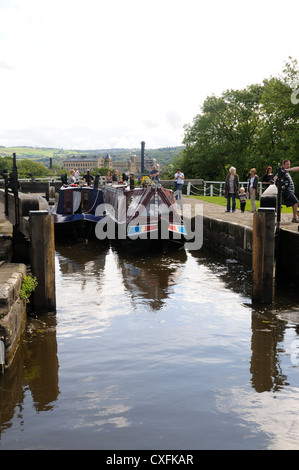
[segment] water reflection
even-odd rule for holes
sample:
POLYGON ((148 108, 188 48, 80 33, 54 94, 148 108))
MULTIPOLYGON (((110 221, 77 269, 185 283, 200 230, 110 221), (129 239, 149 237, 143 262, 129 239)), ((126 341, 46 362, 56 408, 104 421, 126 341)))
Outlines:
POLYGON ((19 348, 15 357, 12 365, 0 379, 0 442, 2 432, 11 426, 13 418, 17 419, 21 430, 24 423, 23 409, 25 396, 29 390, 33 401, 33 406, 36 412, 46 411, 50 411, 53 407, 59 395, 58 376, 58 368, 59 370, 57 351, 56 324, 56 319, 55 315, 48 315, 38 319, 28 318, 26 329, 19 348))
POLYGON ((208 265, 210 270, 216 274, 224 283, 226 287, 248 298, 247 306, 251 309, 251 329, 252 333, 251 344, 251 353, 250 369, 252 386, 256 392, 260 393, 268 391, 277 392, 289 385, 287 375, 283 372, 281 364, 281 356, 285 349, 284 343, 286 329, 291 327, 294 331, 295 335, 298 335, 299 329, 299 296, 296 289, 291 290, 289 285, 282 285, 276 286, 276 294, 272 305, 251 305, 252 274, 251 270, 246 268, 233 259, 225 259, 219 260, 219 256, 209 252, 206 256, 203 252, 190 252, 196 258, 199 264, 203 264, 208 265))
POLYGON ((113 246, 91 244, 57 245, 56 268, 58 314, 28 319, 26 331, 12 367, 0 379, 0 438, 4 434, 11 448, 17 448, 14 438, 19 431, 28 430, 26 446, 45 446, 39 427, 34 428, 31 408, 38 414, 43 426, 55 435, 55 428, 60 429, 60 433, 50 446, 63 448, 97 446, 103 448, 133 448, 141 448, 144 443, 151 448, 234 448, 246 447, 244 439, 252 439, 257 448, 296 446, 291 428, 299 430, 299 422, 289 422, 289 432, 279 439, 276 428, 281 430, 285 418, 278 409, 275 423, 272 416, 273 399, 280 397, 281 409, 289 415, 295 409, 299 367, 291 363, 290 344, 298 338, 299 312, 299 299, 296 292, 279 287, 272 305, 252 306, 251 301, 251 272, 233 260, 221 259, 205 250, 133 257, 113 246), (236 439, 236 428, 241 432, 236 439))
POLYGON ((109 245, 104 243, 100 244, 86 243, 82 243, 74 244, 66 243, 64 244, 56 245, 56 257, 59 266, 59 270, 63 277, 70 277, 75 274, 81 276, 83 289, 88 278, 92 276, 97 279, 100 279, 105 268, 106 257, 109 250, 109 245))
POLYGON ((135 257, 120 249, 115 249, 117 254, 117 264, 121 271, 124 285, 130 293, 133 304, 135 300, 145 299, 148 306, 153 310, 160 310, 165 304, 172 292, 171 287, 176 284, 180 271, 187 259, 187 255, 185 250, 178 251, 174 257, 170 254, 161 257, 153 256, 144 256, 135 257))

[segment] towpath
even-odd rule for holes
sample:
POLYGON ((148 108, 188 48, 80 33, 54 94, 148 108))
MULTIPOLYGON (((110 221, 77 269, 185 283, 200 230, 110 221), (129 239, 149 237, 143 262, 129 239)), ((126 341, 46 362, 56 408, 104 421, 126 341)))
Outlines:
MULTIPOLYGON (((233 212, 225 213, 225 206, 223 206, 194 198, 190 197, 183 196, 183 205, 192 204, 190 205, 199 204, 203 204, 203 215, 209 217, 229 222, 231 222, 250 227, 254 226, 253 225, 253 213, 246 211, 243 214, 240 209, 236 209, 236 212, 232 213, 233 212)), ((298 232, 299 223, 292 223, 292 213, 285 214, 281 214, 281 219, 280 228, 287 230, 298 232)))

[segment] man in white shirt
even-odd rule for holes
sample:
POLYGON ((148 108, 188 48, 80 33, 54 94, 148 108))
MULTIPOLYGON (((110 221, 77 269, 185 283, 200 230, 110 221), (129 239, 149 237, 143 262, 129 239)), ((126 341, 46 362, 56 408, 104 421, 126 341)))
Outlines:
POLYGON ((184 174, 182 173, 180 168, 177 168, 177 172, 175 173, 174 177, 176 184, 176 189, 177 189, 181 190, 183 186, 184 182, 184 174))
POLYGON ((174 176, 175 182, 176 196, 175 196, 178 201, 180 201, 180 205, 182 209, 182 189, 184 182, 184 174, 182 173, 180 168, 177 168, 177 171, 174 176))

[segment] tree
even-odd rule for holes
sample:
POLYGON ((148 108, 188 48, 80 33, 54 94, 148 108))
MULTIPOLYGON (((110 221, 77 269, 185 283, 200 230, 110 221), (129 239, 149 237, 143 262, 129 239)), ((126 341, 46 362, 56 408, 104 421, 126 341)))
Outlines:
POLYGON ((251 85, 242 90, 228 90, 219 97, 213 96, 207 98, 202 106, 201 111, 194 119, 192 125, 185 126, 184 143, 186 147, 182 154, 181 164, 187 177, 200 177, 206 179, 224 179, 230 165, 236 166, 239 176, 243 179, 247 178, 251 167, 255 167, 260 175, 264 173, 266 166, 271 165, 275 169, 284 158, 295 160, 299 154, 299 99, 291 99, 298 94, 293 92, 299 88, 299 73, 297 61, 290 58, 290 62, 286 63, 280 76, 264 80, 262 84, 251 85))
POLYGON ((28 159, 24 159, 24 160, 17 161, 18 173, 19 178, 29 177, 32 173, 35 177, 46 177, 53 174, 50 170, 41 163, 32 161, 33 160, 28 159))
POLYGON ((13 165, 13 161, 12 157, 3 156, 5 157, 0 157, 0 171, 4 169, 8 170, 10 172, 12 169, 13 165))
POLYGON ((298 104, 294 104, 291 99, 294 85, 299 83, 299 73, 297 61, 292 61, 286 64, 283 70, 284 75, 279 77, 264 80, 263 92, 261 98, 261 104, 264 116, 263 128, 260 135, 261 149, 268 157, 276 162, 280 162, 284 158, 288 158, 292 159, 298 155, 298 135, 299 113, 299 108, 298 104))
POLYGON ((256 146, 256 135, 260 120, 259 104, 261 89, 260 85, 253 85, 243 90, 228 90, 219 97, 213 96, 206 98, 202 108, 202 114, 196 115, 192 126, 185 126, 185 137, 183 143, 187 146, 183 152, 182 165, 187 176, 200 177, 208 179, 224 178, 230 165, 238 167, 238 174, 243 177, 248 173, 248 161, 255 152, 256 146))

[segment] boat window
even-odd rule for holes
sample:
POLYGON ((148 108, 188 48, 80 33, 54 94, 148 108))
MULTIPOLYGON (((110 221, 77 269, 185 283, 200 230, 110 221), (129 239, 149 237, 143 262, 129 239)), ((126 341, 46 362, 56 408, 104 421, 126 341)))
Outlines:
POLYGON ((81 203, 82 207, 82 212, 85 212, 89 210, 89 192, 87 191, 83 191, 82 194, 82 199, 81 203))
POLYGON ((64 212, 66 215, 69 214, 73 214, 73 201, 72 192, 70 191, 65 191, 64 196, 64 212))

